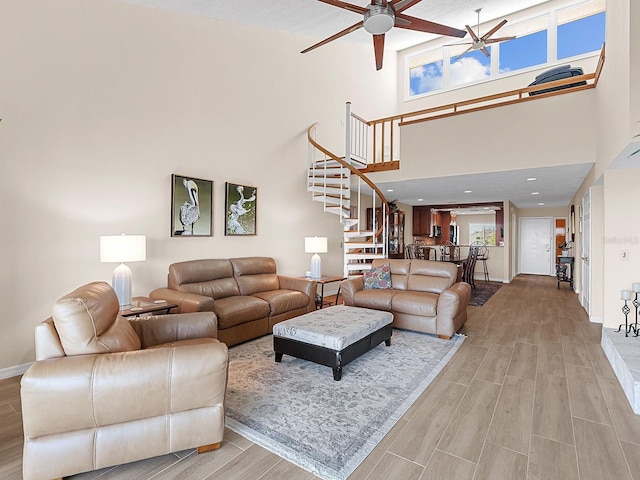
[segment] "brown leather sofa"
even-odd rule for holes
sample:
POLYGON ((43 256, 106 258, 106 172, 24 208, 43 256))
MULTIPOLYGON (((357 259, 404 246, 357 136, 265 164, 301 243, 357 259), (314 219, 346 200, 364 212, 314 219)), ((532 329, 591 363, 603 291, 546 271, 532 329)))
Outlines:
POLYGON ((161 299, 178 304, 177 312, 214 311, 218 320, 218 339, 230 346, 271 333, 275 323, 315 310, 316 282, 300 278, 277 275, 275 259, 267 257, 245 257, 228 259, 204 259, 175 263, 169 266, 168 287, 154 290, 150 294, 150 298, 161 299))
POLYGON ((355 306, 379 310, 390 311, 394 314, 394 327, 434 334, 447 339, 460 329, 467 319, 467 307, 470 299, 471 289, 469 284, 462 282, 456 282, 458 275, 458 267, 452 263, 426 260, 378 259, 371 264, 373 268, 389 263, 391 271, 392 289, 364 289, 364 280, 361 276, 342 282, 341 291, 345 305, 355 306))
POLYGON ((77 289, 54 304, 52 317, 36 327, 36 359, 21 379, 21 395, 24 435, 23 476, 25 480, 48 480, 197 447, 199 452, 218 448, 223 440, 225 417, 224 405, 228 366, 228 347, 216 339, 216 319, 211 312, 126 319, 118 315, 119 303, 115 292, 105 282, 94 282, 77 289))

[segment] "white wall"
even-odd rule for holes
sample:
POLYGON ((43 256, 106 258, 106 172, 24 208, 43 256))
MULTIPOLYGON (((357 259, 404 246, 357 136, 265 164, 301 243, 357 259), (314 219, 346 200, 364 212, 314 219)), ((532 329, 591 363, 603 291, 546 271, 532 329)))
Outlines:
POLYGON ((93 280, 109 280, 115 264, 99 264, 98 236, 126 232, 148 236, 148 261, 132 264, 135 296, 165 284, 168 264, 186 259, 261 255, 274 256, 281 274, 302 275, 309 267, 310 256, 304 253, 303 236, 328 235, 330 253, 323 255, 323 272, 342 273, 342 229, 337 217, 325 213, 305 190, 307 152, 306 129, 319 120, 319 140, 342 154, 342 126, 345 102, 351 101, 356 112, 368 119, 395 113, 395 98, 396 78, 395 55, 385 55, 385 69, 376 73, 372 48, 335 42, 304 56, 298 53, 315 39, 129 5, 109 0, 58 0, 54 2, 25 0, 0 2, 0 63, 2 70, 0 77, 0 212, 4 220, 0 228, 1 312, 0 371, 34 360, 33 327, 48 316, 53 301, 80 285, 93 280), (170 178, 172 173, 214 180, 214 236, 205 238, 170 238, 170 178), (224 237, 224 183, 228 181, 258 187, 257 237, 224 237))
POLYGON ((604 203, 605 207, 604 222, 604 280, 604 326, 608 328, 616 328, 625 321, 621 311, 623 304, 621 299, 621 290, 631 290, 631 284, 640 282, 640 232, 636 223, 636 216, 631 213, 640 200, 638 189, 640 178, 640 169, 615 169, 605 171, 604 188, 604 203), (628 252, 627 260, 621 258, 621 254, 623 250, 628 252))

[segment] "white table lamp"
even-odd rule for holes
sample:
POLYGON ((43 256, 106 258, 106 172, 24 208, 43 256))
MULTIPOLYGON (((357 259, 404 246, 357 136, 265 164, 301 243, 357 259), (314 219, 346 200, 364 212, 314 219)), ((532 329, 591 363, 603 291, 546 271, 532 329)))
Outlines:
POLYGON ((146 236, 142 235, 121 235, 100 236, 100 262, 117 262, 120 264, 113 270, 112 282, 112 286, 118 298, 120 306, 122 307, 131 305, 131 287, 132 283, 131 278, 131 269, 123 262, 146 261, 146 236))
POLYGON ((305 253, 312 253, 314 254, 311 259, 311 277, 316 279, 321 277, 321 259, 318 253, 325 253, 328 251, 327 246, 327 237, 305 237, 305 253))

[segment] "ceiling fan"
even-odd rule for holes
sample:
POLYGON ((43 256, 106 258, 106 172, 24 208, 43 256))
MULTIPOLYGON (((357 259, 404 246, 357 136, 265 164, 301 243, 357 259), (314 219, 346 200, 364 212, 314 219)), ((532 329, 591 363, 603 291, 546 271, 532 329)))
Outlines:
POLYGON ((368 32, 373 35, 373 43, 377 70, 382 69, 385 33, 394 27, 461 38, 467 35, 465 31, 414 17, 401 13, 422 0, 372 0, 369 6, 363 7, 338 0, 318 0, 324 3, 348 10, 363 15, 363 19, 357 23, 318 43, 300 52, 306 53, 363 27, 368 32))
POLYGON ((477 35, 469 25, 464 25, 472 38, 472 42, 463 42, 456 45, 464 45, 468 44, 472 46, 456 57, 456 60, 470 51, 475 50, 480 50, 488 57, 491 55, 486 47, 489 44, 515 39, 517 37, 513 36, 496 38, 490 38, 493 34, 505 24, 508 23, 506 19, 503 20, 489 31, 482 36, 480 36, 480 15, 481 7, 475 10, 478 17, 477 35))

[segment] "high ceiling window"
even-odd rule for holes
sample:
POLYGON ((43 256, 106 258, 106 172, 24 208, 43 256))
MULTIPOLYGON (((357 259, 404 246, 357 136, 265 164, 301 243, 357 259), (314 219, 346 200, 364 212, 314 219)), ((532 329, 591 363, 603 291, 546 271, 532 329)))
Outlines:
MULTIPOLYGON (((463 46, 453 46, 449 48, 450 60, 450 69, 449 86, 455 86, 470 83, 489 78, 491 74, 491 58, 486 56, 481 50, 472 51, 460 56, 469 46, 465 45, 463 46)), ((491 53, 492 47, 488 45, 487 50, 491 53)))
POLYGON ((601 49, 605 36, 605 0, 597 0, 562 10, 557 12, 557 59, 563 59, 601 49))
POLYGON ((412 61, 409 67, 410 71, 410 85, 411 95, 417 95, 421 93, 432 92, 442 89, 444 85, 443 80, 444 77, 443 72, 444 66, 443 62, 442 49, 436 49, 413 57, 412 61))
POLYGON ((552 11, 544 15, 501 28, 496 35, 500 37, 513 36, 518 38, 488 46, 490 57, 486 57, 480 50, 465 52, 469 45, 460 45, 454 44, 425 51, 407 58, 405 63, 408 67, 409 79, 409 90, 408 99, 418 98, 430 93, 482 81, 498 78, 513 72, 546 65, 555 65, 560 60, 564 61, 583 55, 599 52, 605 40, 605 0, 587 0, 564 8, 552 11))

